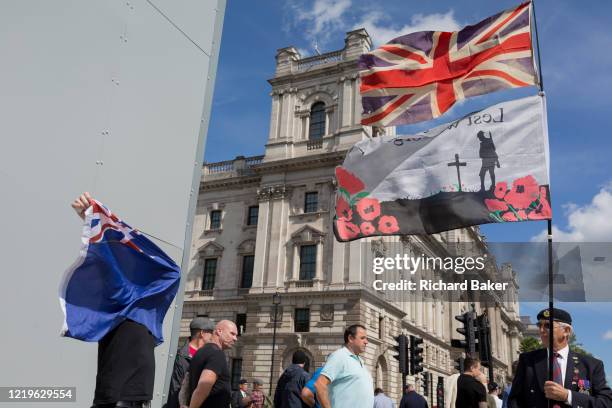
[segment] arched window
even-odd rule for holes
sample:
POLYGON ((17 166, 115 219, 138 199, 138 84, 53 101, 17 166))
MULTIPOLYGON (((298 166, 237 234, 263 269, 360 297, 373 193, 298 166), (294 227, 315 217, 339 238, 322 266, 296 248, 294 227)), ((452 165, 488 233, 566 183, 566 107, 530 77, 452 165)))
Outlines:
POLYGON ((317 139, 321 139, 325 133, 326 120, 325 117, 325 104, 322 102, 317 102, 312 105, 310 113, 309 140, 317 139))
MULTIPOLYGON (((284 352, 284 356, 282 357, 281 366, 281 370, 283 370, 291 365, 292 359, 293 354, 298 350, 304 352, 306 355, 306 361, 303 367, 305 371, 312 373, 316 367, 314 365, 314 359, 312 353, 306 348, 299 347, 297 348, 292 348, 288 349, 284 352)), ((279 376, 282 372, 278 374, 279 376)))

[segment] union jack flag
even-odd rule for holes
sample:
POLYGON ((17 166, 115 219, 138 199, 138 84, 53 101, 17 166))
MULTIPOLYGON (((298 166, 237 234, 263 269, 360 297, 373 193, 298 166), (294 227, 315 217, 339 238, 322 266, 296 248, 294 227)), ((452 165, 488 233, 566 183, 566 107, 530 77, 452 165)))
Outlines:
POLYGON ((96 200, 92 200, 91 232, 93 237, 89 238, 89 243, 98 243, 103 240, 105 232, 110 229, 118 232, 118 241, 140 252, 143 252, 141 248, 136 245, 133 240, 134 235, 140 235, 140 233, 121 220, 106 207, 96 200))
POLYGON ((362 55, 359 61, 363 110, 361 124, 372 126, 392 126, 429 120, 440 116, 452 107, 457 100, 509 88, 529 86, 536 83, 530 31, 531 2, 526 2, 513 9, 501 12, 474 25, 468 26, 457 32, 427 31, 411 33, 397 38, 367 54, 362 55))

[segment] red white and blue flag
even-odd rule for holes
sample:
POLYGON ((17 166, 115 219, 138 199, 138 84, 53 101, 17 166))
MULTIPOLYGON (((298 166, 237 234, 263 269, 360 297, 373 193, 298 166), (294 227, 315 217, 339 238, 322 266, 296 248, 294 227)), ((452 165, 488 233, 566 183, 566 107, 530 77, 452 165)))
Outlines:
POLYGON ((536 84, 530 29, 531 25, 531 2, 526 2, 513 9, 502 12, 456 32, 427 31, 411 33, 394 39, 388 43, 360 57, 359 63, 361 82, 360 88, 363 110, 361 124, 371 126, 390 126, 414 123, 439 117, 459 100, 508 88, 522 87, 536 84))
POLYGON ((66 272, 60 286, 60 303, 64 313, 64 321, 61 335, 85 341, 99 341, 110 331, 126 319, 140 323, 149 330, 159 345, 163 340, 162 331, 163 319, 178 290, 181 269, 156 245, 141 233, 124 222, 98 201, 93 200, 93 204, 86 210, 82 234, 82 242, 79 257, 66 272))

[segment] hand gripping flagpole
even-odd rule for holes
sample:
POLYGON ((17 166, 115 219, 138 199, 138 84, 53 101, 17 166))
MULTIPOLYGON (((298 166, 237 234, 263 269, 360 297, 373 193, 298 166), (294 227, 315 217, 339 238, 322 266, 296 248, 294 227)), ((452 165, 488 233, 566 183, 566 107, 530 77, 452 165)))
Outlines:
MULTIPOLYGON (((549 298, 549 316, 548 314, 549 331, 548 335, 549 339, 548 350, 548 380, 553 382, 553 361, 554 357, 553 344, 553 330, 554 314, 553 316, 554 299, 553 284, 554 286, 553 273, 553 262, 552 251, 553 247, 552 242, 552 215, 551 219, 547 220, 548 274, 549 298)), ((538 64, 537 62, 540 93, 541 98, 545 98, 542 69, 540 48, 535 9, 535 0, 532 0, 532 5, 535 35, 536 41, 538 64)), ((551 407, 552 403, 551 400, 548 400, 548 407, 551 407)), ((543 115, 547 115, 546 109, 543 115)), ((547 122, 545 122, 545 126, 547 126, 547 122)), ((549 200, 551 195, 549 193, 549 200)))

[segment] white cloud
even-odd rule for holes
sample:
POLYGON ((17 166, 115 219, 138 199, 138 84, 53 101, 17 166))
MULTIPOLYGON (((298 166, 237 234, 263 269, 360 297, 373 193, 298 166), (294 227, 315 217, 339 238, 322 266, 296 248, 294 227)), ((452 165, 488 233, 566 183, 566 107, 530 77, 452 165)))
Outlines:
MULTIPOLYGON (((608 242, 612 241, 612 184, 608 184, 600 189, 600 191, 595 195, 590 203, 580 206, 574 203, 569 203, 564 206, 565 214, 567 218, 567 228, 563 230, 553 225, 553 239, 557 242, 608 242)), ((543 231, 530 240, 534 242, 546 240, 547 235, 546 231, 543 231)))
POLYGON ((333 32, 345 26, 345 12, 350 9, 352 4, 351 0, 317 0, 312 4, 312 8, 306 8, 302 5, 294 4, 293 7, 297 21, 306 23, 306 38, 311 42, 325 43, 333 32))
POLYGON ((608 331, 604 333, 603 338, 605 340, 612 340, 612 330, 608 330, 608 331))
POLYGON ((427 15, 421 14, 416 14, 411 17, 410 23, 402 26, 392 26, 388 23, 391 20, 389 16, 378 10, 372 11, 364 16, 355 26, 355 28, 362 27, 366 28, 374 43, 374 46, 378 46, 387 42, 394 38, 413 32, 422 31, 457 31, 462 27, 455 19, 453 10, 452 9, 445 13, 436 13, 427 15))
POLYGON ((327 52, 323 48, 327 47, 331 40, 343 35, 346 31, 359 28, 366 28, 376 47, 394 38, 411 32, 427 30, 448 31, 460 30, 461 26, 455 19, 453 9, 445 13, 421 14, 408 15, 400 20, 409 21, 409 24, 393 24, 394 16, 386 14, 380 6, 357 0, 317 0, 313 2, 301 0, 292 0, 287 3, 286 9, 289 13, 284 29, 286 32, 301 33, 310 47, 314 48, 315 43, 321 48, 321 52, 327 52))

